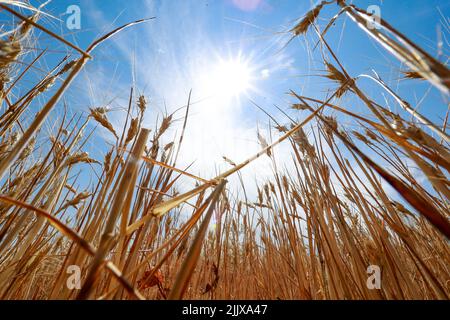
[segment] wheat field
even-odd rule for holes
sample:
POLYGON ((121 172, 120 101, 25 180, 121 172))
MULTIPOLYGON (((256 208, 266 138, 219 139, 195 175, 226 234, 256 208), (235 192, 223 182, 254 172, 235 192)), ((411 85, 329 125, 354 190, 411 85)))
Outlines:
POLYGON ((432 122, 377 75, 351 75, 326 37, 334 22, 344 16, 396 58, 405 66, 402 81, 425 81, 447 99, 450 91, 450 70, 382 19, 377 28, 366 28, 371 18, 367 12, 342 0, 321 2, 297 21, 287 33, 290 38, 301 41, 307 35, 315 38, 324 72, 320 75, 330 92, 326 100, 293 89, 287 94, 296 102, 288 107, 303 113, 303 120, 284 123, 267 114, 273 126, 271 139, 255 132, 261 152, 245 155, 247 160, 237 163, 225 157, 229 169, 213 177, 198 175, 179 165, 185 131, 189 129, 189 96, 184 107, 180 133, 168 144, 162 139, 175 122, 173 114, 164 114, 154 127, 144 125, 144 114, 153 112, 151 98, 141 94, 130 84, 129 103, 123 106, 124 125, 117 127, 109 119, 109 110, 103 106, 91 107, 88 113, 68 113, 63 109, 65 93, 77 76, 95 55, 95 48, 106 43, 125 29, 133 29, 136 25, 157 23, 158 19, 139 20, 109 31, 83 49, 48 29, 44 12, 24 2, 0 0, 0 9, 11 23, 1 30, 0 53, 0 299, 366 299, 448 299, 450 295, 449 209, 450 205, 450 154, 447 127, 448 114, 441 115, 442 123, 432 122), (236 195, 226 183, 263 156, 271 161, 273 173, 270 180, 257 186, 256 198, 244 197, 247 181, 241 181, 244 192, 236 195), (36 79, 32 71, 39 62, 46 59, 47 52, 28 49, 40 46, 37 31, 55 40, 72 53, 36 79), (106 130, 113 143, 104 143, 104 158, 92 157, 85 149, 93 134, 88 128, 92 124, 106 130), (340 99, 351 95, 369 111, 371 117, 350 110, 340 99), (89 189, 78 189, 77 177, 80 171, 93 172, 93 167, 99 174, 90 173, 92 181, 89 189), (292 169, 283 169, 278 162, 279 145, 289 146, 290 152, 281 156, 291 159, 292 169), (381 285, 374 289, 368 283, 370 266, 380 267, 381 285), (399 112, 375 100, 373 95, 387 95, 396 101, 399 112), (195 182, 195 187, 185 192, 178 192, 177 183, 181 178, 195 182), (321 10, 332 5, 337 15, 329 21, 320 20, 321 10), (376 84, 376 92, 366 93, 360 83, 368 78, 376 84), (337 113, 359 125, 358 131, 340 122, 337 113), (23 116, 35 105, 40 106, 32 118, 23 116), (48 117, 55 108, 62 110, 56 121, 48 117), (49 135, 42 127, 50 121, 53 129, 49 135))

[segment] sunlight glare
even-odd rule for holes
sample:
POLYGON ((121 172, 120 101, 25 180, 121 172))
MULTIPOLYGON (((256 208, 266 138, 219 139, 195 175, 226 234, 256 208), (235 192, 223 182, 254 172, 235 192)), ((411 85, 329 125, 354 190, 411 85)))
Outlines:
POLYGON ((240 95, 246 93, 250 87, 251 83, 251 73, 247 63, 239 59, 231 59, 229 60, 220 60, 216 65, 211 68, 203 78, 203 94, 205 95, 227 100, 232 98, 236 98, 240 95))

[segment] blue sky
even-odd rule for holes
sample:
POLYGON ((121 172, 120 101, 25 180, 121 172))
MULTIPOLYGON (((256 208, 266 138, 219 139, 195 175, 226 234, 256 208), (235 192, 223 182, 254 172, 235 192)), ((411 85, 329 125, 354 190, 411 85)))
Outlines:
MULTIPOLYGON (((155 16, 155 20, 129 29, 95 50, 94 57, 65 97, 72 113, 86 111, 88 107, 109 105, 114 111, 109 115, 117 127, 123 122, 123 112, 119 109, 125 107, 131 85, 150 100, 146 122, 150 128, 166 111, 171 112, 186 104, 189 90, 193 89, 193 103, 180 166, 196 161, 192 170, 208 178, 229 167, 220 157, 226 156, 236 162, 245 159, 259 149, 256 134, 257 128, 270 140, 269 122, 267 116, 251 104, 252 100, 275 116, 283 125, 289 122, 275 106, 279 107, 295 119, 301 119, 306 115, 290 109, 293 100, 286 93, 291 89, 312 97, 323 98, 334 84, 318 76, 324 73, 319 51, 310 52, 316 40, 312 32, 296 39, 284 47, 290 36, 286 31, 293 27, 298 19, 315 5, 314 1, 262 0, 194 0, 172 1, 71 0, 67 1, 54 1, 46 5, 47 12, 60 19, 45 18, 55 31, 84 48, 94 39, 112 29, 133 20, 155 16), (239 60, 244 61, 250 71, 250 89, 230 99, 212 99, 209 92, 205 92, 203 84, 221 60, 239 60), (68 30, 65 24, 67 7, 74 4, 81 8, 81 30, 68 30)), ((351 75, 370 73, 373 68, 402 96, 429 118, 439 122, 445 116, 447 102, 439 92, 428 84, 410 81, 399 81, 399 71, 407 69, 362 32, 343 15, 327 35, 328 40, 351 75)), ((438 54, 438 31, 443 19, 449 19, 450 2, 434 0, 354 0, 355 5, 365 9, 370 5, 379 5, 383 18, 434 56, 438 54)), ((380 94, 381 90, 365 79, 358 83, 376 101, 388 101, 392 110, 404 114, 392 100, 380 94)), ((270 167, 266 158, 244 172, 251 181, 270 176, 270 167)), ((66 48, 51 39, 40 44, 51 48, 52 55, 46 62, 49 67, 66 53, 66 48)), ((90 152, 100 158, 107 148, 101 146, 108 133, 99 130, 88 147, 90 152)), ((368 109, 350 96, 344 96, 340 103, 353 111, 368 115, 368 109)), ((329 18, 338 12, 337 5, 332 5, 323 10, 317 23, 323 28, 329 18)), ((179 132, 181 125, 179 120, 165 137, 169 142, 179 132)), ((281 160, 288 157, 288 145, 279 147, 281 160)), ((342 123, 353 129, 358 129, 350 119, 341 118, 342 123)), ((444 39, 444 54, 448 55, 448 46, 444 39)), ((184 116, 182 111, 175 115, 176 120, 184 116)), ((442 36, 449 37, 442 28, 442 36)), ((30 1, 36 5, 43 1, 30 1)))

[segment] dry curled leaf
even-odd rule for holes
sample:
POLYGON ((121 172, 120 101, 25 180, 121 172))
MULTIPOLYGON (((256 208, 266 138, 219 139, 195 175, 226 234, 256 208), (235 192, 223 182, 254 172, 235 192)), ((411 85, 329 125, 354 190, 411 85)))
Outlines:
POLYGON ((164 281, 164 277, 161 271, 160 270, 156 270, 156 272, 153 272, 153 270, 149 270, 144 272, 144 274, 140 280, 138 280, 138 283, 139 289, 143 290, 149 288, 156 286, 162 285, 164 281))

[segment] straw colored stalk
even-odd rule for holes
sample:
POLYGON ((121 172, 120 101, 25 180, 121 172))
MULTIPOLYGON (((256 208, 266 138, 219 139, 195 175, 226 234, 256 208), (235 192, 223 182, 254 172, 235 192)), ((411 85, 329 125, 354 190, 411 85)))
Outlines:
POLYGON ((211 195, 211 199, 206 202, 211 202, 210 206, 195 237, 187 256, 181 267, 171 291, 168 297, 169 300, 175 300, 182 299, 198 261, 203 243, 209 224, 210 220, 215 208, 217 202, 223 190, 227 180, 222 180, 216 187, 211 195))
POLYGON ((432 57, 422 49, 416 45, 405 36, 395 29, 384 20, 380 18, 378 26, 392 34, 398 41, 386 34, 381 32, 378 28, 369 28, 368 25, 373 23, 371 16, 367 12, 352 5, 347 5, 345 1, 339 1, 339 5, 342 7, 344 12, 363 30, 373 38, 402 62, 406 64, 413 72, 416 72, 429 81, 435 86, 447 94, 450 93, 450 70, 440 62, 432 57))
POLYGON ((129 192, 133 192, 133 189, 131 185, 132 178, 135 174, 138 168, 139 161, 144 151, 150 130, 146 129, 141 129, 138 138, 128 159, 124 169, 124 173, 118 186, 114 200, 112 204, 108 219, 101 238, 99 247, 90 268, 85 281, 77 297, 79 299, 84 299, 88 298, 92 287, 96 279, 98 270, 103 261, 111 248, 114 236, 113 234, 115 225, 124 205, 124 201, 129 192))

